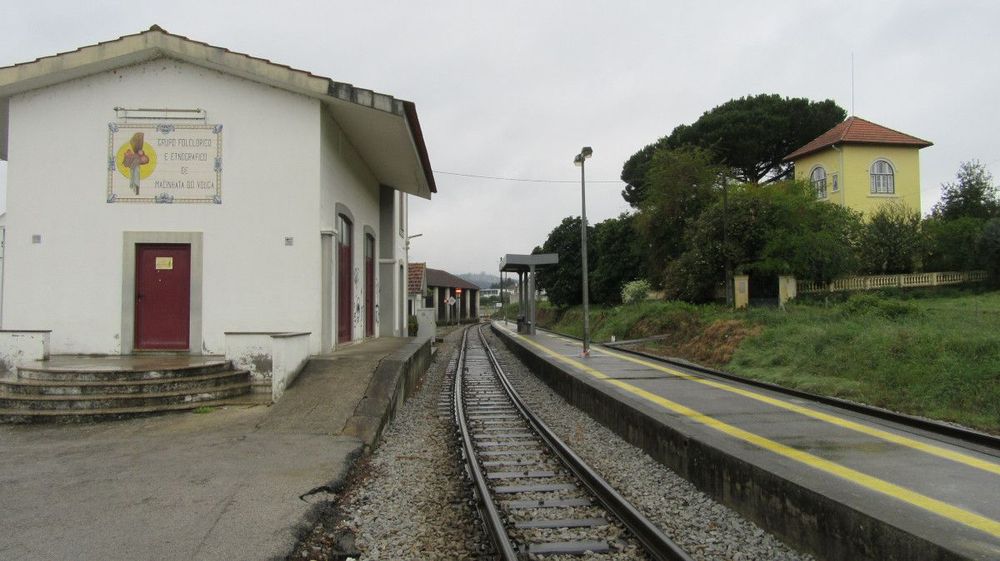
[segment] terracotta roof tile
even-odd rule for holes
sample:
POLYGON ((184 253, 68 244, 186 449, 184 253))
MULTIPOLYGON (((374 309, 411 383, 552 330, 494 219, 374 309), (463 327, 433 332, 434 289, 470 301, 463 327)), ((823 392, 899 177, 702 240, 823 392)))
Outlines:
POLYGON ((419 294, 423 292, 424 284, 424 279, 426 267, 426 263, 409 263, 408 268, 408 294, 419 294))
POLYGON ((883 144, 922 147, 932 146, 931 142, 882 126, 858 117, 852 116, 785 157, 784 161, 792 160, 823 149, 836 144, 848 143, 867 144, 883 144))

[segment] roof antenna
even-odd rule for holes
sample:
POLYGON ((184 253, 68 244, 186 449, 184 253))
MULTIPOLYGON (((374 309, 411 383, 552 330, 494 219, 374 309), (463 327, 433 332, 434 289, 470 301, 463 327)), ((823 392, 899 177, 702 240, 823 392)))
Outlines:
POLYGON ((851 117, 855 116, 855 88, 854 53, 852 50, 851 55, 851 117))

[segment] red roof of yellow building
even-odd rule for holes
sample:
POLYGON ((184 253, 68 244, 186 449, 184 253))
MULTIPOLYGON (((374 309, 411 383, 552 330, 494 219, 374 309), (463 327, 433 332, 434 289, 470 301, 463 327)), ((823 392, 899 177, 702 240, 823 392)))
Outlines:
POLYGON ((847 143, 913 146, 920 148, 931 146, 931 142, 885 127, 858 117, 852 116, 785 157, 783 161, 788 161, 826 148, 834 145, 847 143))

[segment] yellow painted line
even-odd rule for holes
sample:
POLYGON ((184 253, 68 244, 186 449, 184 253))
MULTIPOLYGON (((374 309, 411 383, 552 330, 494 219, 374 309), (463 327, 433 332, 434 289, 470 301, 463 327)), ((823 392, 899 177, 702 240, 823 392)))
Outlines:
POLYGON ((703 424, 715 430, 811 467, 920 508, 937 515, 1000 538, 1000 522, 976 513, 955 506, 878 478, 841 465, 739 428, 632 385, 624 381, 611 378, 605 374, 574 359, 560 354, 538 343, 507 330, 510 335, 575 368, 680 415, 703 424))
MULTIPOLYGON (((932 455, 995 474, 1000 476, 1000 464, 914 439, 789 402, 713 380, 694 375, 654 362, 604 349, 591 348, 591 352, 595 352, 644 366, 670 375, 732 393, 838 426, 932 455)), ((550 336, 573 344, 577 343, 555 335, 550 336)))
POLYGON ((823 412, 791 403, 755 392, 697 376, 656 363, 603 349, 593 350, 615 358, 645 366, 678 377, 742 396, 809 417, 826 422, 830 424, 878 438, 906 447, 995 474, 1000 476, 1000 464, 920 441, 823 412))

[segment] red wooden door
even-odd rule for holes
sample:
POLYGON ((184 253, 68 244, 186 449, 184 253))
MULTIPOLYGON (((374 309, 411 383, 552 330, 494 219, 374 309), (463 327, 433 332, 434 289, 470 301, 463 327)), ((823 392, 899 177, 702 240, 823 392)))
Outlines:
POLYGON ((353 234, 352 222, 341 214, 338 219, 339 224, 338 257, 337 264, 338 274, 338 343, 350 342, 352 338, 353 300, 353 257, 352 246, 353 234))
POLYGON ((185 350, 189 349, 190 321, 190 244, 136 244, 135 324, 134 347, 138 350, 185 350))
POLYGON ((366 234, 365 239, 365 292, 364 296, 365 300, 365 336, 368 337, 374 336, 374 319, 375 315, 374 304, 374 263, 375 241, 373 236, 366 234))

